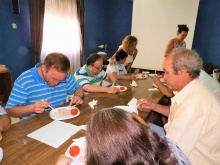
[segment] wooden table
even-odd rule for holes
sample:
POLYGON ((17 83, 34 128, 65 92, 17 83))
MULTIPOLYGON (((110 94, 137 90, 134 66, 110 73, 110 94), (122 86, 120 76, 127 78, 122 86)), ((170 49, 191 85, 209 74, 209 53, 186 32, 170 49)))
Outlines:
MULTIPOLYGON (((33 117, 17 123, 12 125, 6 132, 3 132, 3 139, 0 143, 0 146, 3 148, 4 154, 3 160, 0 164, 9 165, 50 165, 54 164, 59 155, 64 154, 66 150, 72 142, 72 138, 78 138, 82 136, 84 131, 82 129, 74 135, 58 148, 57 149, 31 138, 26 135, 46 125, 53 121, 49 116, 49 111, 39 114, 33 117)), ((123 85, 128 87, 127 91, 116 94, 99 93, 95 93, 87 94, 84 99, 84 104, 77 106, 81 112, 79 116, 75 118, 66 120, 63 121, 77 125, 81 125, 86 124, 91 114, 100 110, 100 109, 114 106, 119 105, 126 105, 134 97, 138 99, 141 97, 144 97, 154 101, 154 102, 158 102, 162 96, 163 96, 161 92, 149 92, 147 89, 152 87, 152 78, 148 77, 147 79, 141 80, 137 80, 138 87, 130 87, 131 81, 125 80, 119 82, 120 85, 123 85), (88 106, 88 102, 92 101, 93 99, 98 100, 98 103, 94 110, 88 106)), ((139 112, 142 118, 145 118, 149 113, 143 112, 139 112)))

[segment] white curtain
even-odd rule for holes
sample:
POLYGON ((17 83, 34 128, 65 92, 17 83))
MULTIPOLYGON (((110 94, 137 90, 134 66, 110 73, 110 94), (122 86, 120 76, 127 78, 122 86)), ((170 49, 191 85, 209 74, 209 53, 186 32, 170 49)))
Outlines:
POLYGON ((80 27, 77 19, 77 11, 76 0, 46 0, 45 3, 45 14, 44 18, 43 37, 43 41, 41 55, 41 61, 43 61, 49 53, 54 52, 59 52, 64 54, 69 58, 71 66, 70 69, 70 74, 74 74, 74 73, 80 66, 80 57, 81 41, 82 41, 80 37, 81 37, 80 27))

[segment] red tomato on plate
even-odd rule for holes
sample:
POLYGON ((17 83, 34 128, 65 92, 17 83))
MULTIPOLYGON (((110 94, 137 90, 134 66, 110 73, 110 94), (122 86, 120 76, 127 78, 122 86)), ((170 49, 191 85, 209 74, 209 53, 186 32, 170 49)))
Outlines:
POLYGON ((76 115, 78 113, 78 109, 74 108, 76 109, 71 109, 70 111, 72 115, 76 115))
POLYGON ((80 148, 76 145, 72 146, 71 146, 69 150, 70 155, 74 157, 76 157, 80 152, 80 148))
POLYGON ((120 87, 120 90, 125 90, 125 87, 121 86, 123 87, 120 87))
POLYGON ((160 74, 155 74, 159 77, 162 75, 160 74))

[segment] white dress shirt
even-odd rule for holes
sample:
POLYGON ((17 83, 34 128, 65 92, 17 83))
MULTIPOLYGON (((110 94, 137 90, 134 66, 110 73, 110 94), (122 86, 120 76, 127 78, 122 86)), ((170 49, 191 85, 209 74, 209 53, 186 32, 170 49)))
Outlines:
POLYGON ((220 163, 220 142, 218 141, 220 138, 220 102, 210 89, 207 88, 201 80, 195 79, 186 86, 172 98, 172 102, 168 119, 168 123, 164 127, 166 131, 167 137, 175 141, 180 147, 193 165, 216 165, 220 163))

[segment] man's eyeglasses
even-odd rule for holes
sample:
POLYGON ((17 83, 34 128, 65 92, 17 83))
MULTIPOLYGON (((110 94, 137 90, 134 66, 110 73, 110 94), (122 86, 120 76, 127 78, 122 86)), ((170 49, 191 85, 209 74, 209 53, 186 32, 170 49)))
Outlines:
MULTIPOLYGON (((48 77, 47 82, 51 82, 64 83, 67 81, 65 80, 59 80, 52 77, 50 71, 47 71, 48 77)), ((45 80, 46 80, 44 76, 44 73, 43 76, 45 80)))
POLYGON ((93 65, 91 66, 95 67, 97 70, 101 70, 103 67, 103 65, 102 65, 98 67, 97 67, 93 65))

